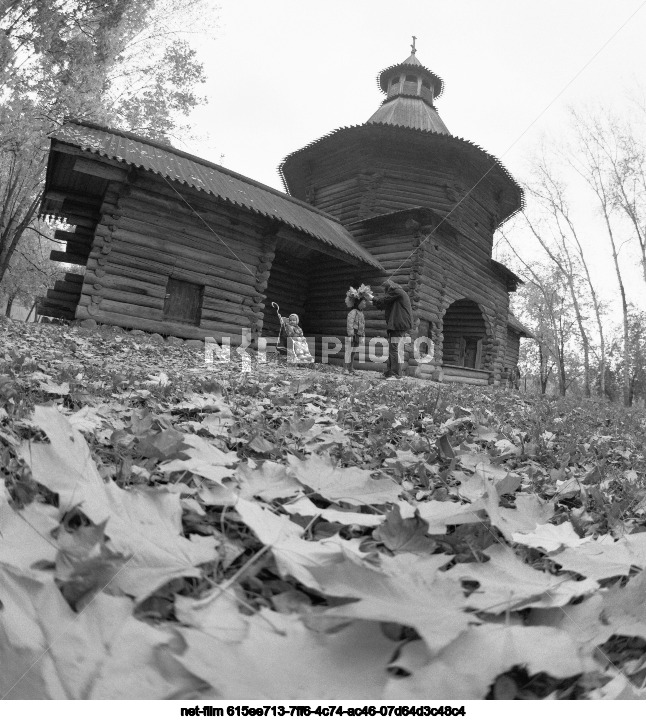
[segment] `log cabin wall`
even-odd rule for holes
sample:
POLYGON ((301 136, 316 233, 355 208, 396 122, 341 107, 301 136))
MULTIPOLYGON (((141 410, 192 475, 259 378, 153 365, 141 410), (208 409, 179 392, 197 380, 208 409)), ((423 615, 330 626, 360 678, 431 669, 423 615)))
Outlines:
POLYGON ((293 195, 334 216, 345 224, 356 221, 360 216, 360 210, 365 190, 365 174, 361 173, 362 160, 360 147, 343 145, 307 164, 303 174, 302 192, 293 195))
POLYGON ((241 328, 250 328, 255 335, 261 331, 266 286, 273 257, 276 239, 268 233, 266 221, 261 217, 221 202, 214 208, 213 198, 182 186, 180 198, 168 184, 151 174, 140 173, 128 184, 112 182, 107 190, 118 198, 115 208, 100 218, 89 259, 76 318, 92 318, 99 322, 189 338, 213 337, 218 341, 228 336, 233 344, 241 342, 241 328), (169 279, 185 284, 188 293, 197 287, 200 294, 200 309, 196 317, 181 320, 170 314, 168 305, 169 279))
POLYGON ((434 138, 428 134, 388 127, 364 126, 335 134, 305 150, 305 157, 300 158, 298 154, 286 161, 283 171, 292 194, 336 216, 346 224, 368 217, 417 206, 427 206, 443 214, 451 213, 450 222, 469 237, 474 238, 484 253, 491 254, 493 232, 504 212, 498 178, 494 173, 484 174, 464 149, 451 147, 444 138, 434 138))
MULTIPOLYGON (((351 267, 361 263, 380 269, 379 265, 335 218, 240 175, 139 137, 94 125, 71 121, 53 142, 41 214, 71 220, 67 200, 83 201, 92 226, 85 230, 87 275, 68 277, 64 285, 48 291, 54 301, 67 302, 67 295, 75 295, 68 316, 189 338, 230 337, 235 345, 250 330, 252 339, 262 332, 267 296, 281 305, 283 314, 298 313, 303 322, 309 267, 316 267, 319 259, 330 256, 351 267), (92 193, 85 199, 82 186, 93 182, 92 193), (95 150, 99 146, 106 150, 99 160, 95 150), (138 163, 142 158, 147 165, 147 170, 138 163)), ((268 331, 279 329, 274 308, 267 315, 268 331)), ((65 232, 66 239, 77 242, 78 233, 65 232)))
MULTIPOLYGON (((489 371, 491 382, 499 382, 503 366, 503 356, 506 343, 506 322, 509 299, 504 280, 495 273, 487 259, 480 254, 468 255, 464 252, 465 240, 462 245, 440 228, 424 246, 420 272, 418 316, 423 323, 429 324, 433 331, 432 338, 435 344, 435 368, 432 364, 422 369, 422 377, 434 372, 451 355, 451 351, 444 355, 444 342, 452 343, 452 338, 445 338, 445 312, 454 302, 467 299, 477 304, 482 315, 486 331, 482 346, 481 369, 489 371)), ((457 240, 462 241, 463 237, 458 235, 457 240)))
MULTIPOLYGON (((321 357, 321 336, 336 337, 343 342, 346 336, 346 321, 349 310, 345 304, 345 295, 350 286, 357 287, 363 283, 369 284, 378 294, 384 281, 390 277, 410 293, 411 289, 409 285, 413 263, 414 239, 408 229, 394 225, 385 218, 383 223, 366 226, 362 224, 351 226, 354 236, 382 265, 386 272, 382 273, 368 266, 349 266, 334 259, 329 259, 318 264, 311 274, 306 309, 309 333, 316 336, 317 359, 321 357)), ((387 337, 383 310, 372 309, 365 311, 366 329, 366 360, 368 353, 370 339, 387 337)), ((383 370, 383 363, 372 364, 367 359, 365 363, 359 363, 357 367, 375 370, 383 370)), ((343 349, 331 356, 342 363, 343 349)))
MULTIPOLYGON (((347 329, 346 322, 349 310, 345 303, 345 295, 350 286, 356 287, 362 283, 367 283, 375 289, 384 280, 384 276, 373 268, 366 266, 353 267, 341 262, 337 258, 320 258, 310 275, 309 287, 305 309, 304 333, 315 337, 316 359, 321 361, 323 337, 338 338, 342 345, 345 341, 347 329)), ((367 342, 372 338, 385 336, 385 324, 383 318, 383 311, 373 310, 365 311, 366 333, 367 342)), ((342 348, 330 356, 335 363, 342 363, 344 352, 342 348)), ((381 365, 359 364, 359 368, 382 369, 381 365)), ((330 340, 330 348, 335 344, 330 340)), ((367 343, 365 354, 367 358, 367 343)))
POLYGON ((521 335, 511 328, 507 328, 507 338, 504 359, 504 367, 510 370, 514 369, 518 365, 521 335))
POLYGON ((495 186, 487 177, 483 178, 471 162, 453 149, 443 144, 430 145, 422 143, 422 139, 411 133, 403 142, 388 142, 387 136, 373 140, 369 150, 370 164, 374 174, 380 176, 380 183, 366 212, 380 214, 415 206, 427 206, 442 215, 448 215, 448 221, 466 239, 470 240, 471 250, 491 259, 493 232, 500 215, 500 208, 495 186))
MULTIPOLYGON (((313 203, 331 213, 341 216, 358 241, 380 261, 389 274, 397 270, 395 280, 409 290, 415 318, 413 338, 423 335, 431 336, 435 345, 435 362, 411 370, 423 377, 435 377, 443 361, 443 316, 449 304, 464 298, 471 299, 481 307, 488 331, 483 341, 481 368, 490 372, 490 382, 498 382, 503 368, 508 304, 507 283, 491 266, 493 232, 503 211, 497 183, 479 173, 467 156, 441 139, 430 138, 427 134, 364 126, 361 133, 351 131, 353 143, 349 144, 349 134, 341 132, 323 140, 326 152, 315 152, 316 143, 307 152, 308 163, 288 161, 284 170, 292 192, 306 194, 313 203), (386 219, 369 233, 360 221, 372 218, 378 224, 382 215, 420 207, 430 208, 447 218, 447 222, 436 221, 413 232, 388 228, 386 219)), ((325 293, 344 295, 345 289, 328 283, 325 293)), ((410 366, 416 366, 416 360, 408 355, 410 366)), ((384 335, 383 323, 375 333, 384 335)))

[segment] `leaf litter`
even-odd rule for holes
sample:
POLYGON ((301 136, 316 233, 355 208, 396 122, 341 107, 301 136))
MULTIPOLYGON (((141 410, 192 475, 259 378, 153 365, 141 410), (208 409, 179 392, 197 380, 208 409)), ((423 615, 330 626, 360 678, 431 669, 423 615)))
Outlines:
POLYGON ((409 380, 385 386, 373 373, 348 379, 329 366, 306 371, 275 361, 242 369, 237 363, 205 365, 203 350, 107 328, 95 331, 1 321, 0 332, 0 665, 0 695, 6 698, 474 699, 481 698, 646 698, 646 503, 643 414, 595 402, 523 397, 498 388, 450 388, 409 380))

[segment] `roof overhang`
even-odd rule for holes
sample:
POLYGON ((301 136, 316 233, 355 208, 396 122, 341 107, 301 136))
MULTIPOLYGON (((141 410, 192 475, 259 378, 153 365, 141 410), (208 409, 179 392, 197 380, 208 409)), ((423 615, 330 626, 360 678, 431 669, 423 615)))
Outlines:
POLYGON ((523 280, 506 266, 498 261, 491 259, 491 265, 495 272, 506 280, 508 292, 514 292, 517 290, 518 286, 524 284, 523 280))
MULTIPOLYGON (((46 193, 58 190, 51 187, 52 167, 59 151, 84 155, 112 168, 114 173, 120 173, 121 180, 134 170, 145 171, 161 176, 181 196, 181 185, 187 186, 268 218, 318 241, 322 253, 326 246, 339 254, 382 270, 381 264, 353 238, 349 232, 336 218, 284 193, 215 164, 158 142, 127 132, 82 121, 68 120, 65 125, 50 136, 52 143, 48 168, 46 193)), ((57 206, 46 197, 40 209, 42 215, 57 215, 57 206)))
POLYGON ((378 141, 395 136, 399 139, 409 138, 411 142, 420 141, 426 146, 443 148, 455 152, 461 160, 471 163, 480 180, 488 179, 501 194, 501 215, 497 222, 497 228, 522 209, 524 205, 524 195, 523 190, 506 168, 501 161, 471 141, 448 134, 398 125, 377 123, 365 123, 361 125, 341 127, 329 133, 286 156, 278 167, 285 189, 293 193, 295 189, 287 180, 288 175, 302 175, 313 154, 321 151, 324 145, 333 148, 338 143, 347 143, 349 147, 353 147, 362 139, 374 139, 378 141))
POLYGON ((534 339, 535 337, 511 312, 508 314, 507 327, 522 336, 534 339))

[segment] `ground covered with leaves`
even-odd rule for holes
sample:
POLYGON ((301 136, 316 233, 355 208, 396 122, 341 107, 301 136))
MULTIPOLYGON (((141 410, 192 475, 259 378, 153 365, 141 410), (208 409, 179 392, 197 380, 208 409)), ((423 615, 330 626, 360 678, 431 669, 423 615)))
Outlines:
POLYGON ((531 398, 500 389, 439 386, 410 379, 385 382, 372 373, 346 377, 333 367, 297 368, 275 360, 244 372, 239 358, 206 365, 203 348, 107 328, 96 331, 4 321, 0 328, 0 692, 3 698, 380 699, 646 699, 646 512, 645 414, 595 402, 531 398))

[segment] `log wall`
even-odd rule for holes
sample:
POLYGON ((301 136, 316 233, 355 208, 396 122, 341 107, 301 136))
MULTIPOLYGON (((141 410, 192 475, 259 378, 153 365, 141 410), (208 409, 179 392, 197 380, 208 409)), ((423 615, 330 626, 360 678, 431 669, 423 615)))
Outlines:
POLYGON ((484 320, 485 332, 482 351, 481 368, 490 372, 492 382, 499 382, 504 362, 504 352, 507 338, 506 327, 509 299, 504 280, 494 272, 487 256, 477 252, 466 253, 467 244, 454 244, 440 229, 429 242, 424 242, 420 249, 420 274, 418 311, 420 318, 429 323, 434 330, 435 358, 439 364, 443 357, 445 340, 451 343, 453 338, 444 336, 444 315, 449 306, 456 301, 467 298, 477 304, 484 320))
POLYGON ((307 155, 308 162, 289 171, 297 176, 292 183, 296 196, 334 215, 346 223, 414 206, 426 206, 444 214, 450 213, 449 221, 458 228, 465 240, 470 239, 491 257, 492 234, 503 214, 501 203, 502 189, 497 171, 486 174, 470 160, 464 148, 458 148, 429 136, 404 131, 398 134, 396 128, 367 128, 363 135, 333 136, 320 147, 313 147, 307 155))
POLYGON ((277 238, 268 233, 266 221, 251 213, 241 213, 222 204, 214 211, 213 200, 182 186, 181 197, 166 182, 141 174, 130 184, 110 182, 89 257, 76 317, 187 338, 230 337, 233 344, 240 341, 243 327, 250 328, 255 335, 261 331, 266 287, 277 238), (198 325, 164 319, 164 301, 169 277, 204 286, 203 304, 198 325))
MULTIPOLYGON (((311 273, 306 309, 307 327, 310 334, 316 336, 317 359, 321 357, 322 336, 334 337, 343 342, 346 337, 346 325, 348 310, 345 304, 345 295, 350 286, 357 287, 363 283, 370 285, 378 293, 385 279, 391 277, 408 291, 412 265, 411 254, 414 250, 414 240, 407 230, 390 226, 377 227, 358 228, 354 234, 356 239, 379 260, 386 270, 385 274, 368 266, 353 267, 334 259, 323 259, 311 273)), ((385 338, 386 332, 383 310, 372 309, 365 311, 366 329, 366 358, 370 339, 385 338)), ((358 367, 372 370, 383 369, 383 364, 366 364, 359 363, 358 367)), ((339 350, 333 357, 340 363, 343 356, 343 350, 339 350)))
POLYGON ((507 328, 507 338, 504 359, 504 367, 510 370, 514 368, 518 365, 520 342, 521 336, 511 328, 507 328))
MULTIPOLYGON (((332 137, 317 151, 310 151, 307 165, 303 164, 293 170, 299 174, 293 186, 319 207, 349 223, 372 217, 376 223, 381 215, 417 206, 429 207, 447 218, 447 223, 430 225, 408 234, 385 227, 370 231, 358 229, 354 236, 383 263, 388 275, 396 271, 395 280, 408 289, 415 315, 415 335, 429 335, 435 343, 435 363, 420 366, 416 372, 424 377, 433 377, 441 365, 445 338, 442 332, 443 316, 450 303, 465 298, 473 300, 482 312, 485 328, 481 367, 489 371, 491 382, 499 382, 505 359, 508 294, 505 280, 495 273, 491 265, 493 232, 502 214, 501 195, 503 187, 495 172, 483 178, 482 170, 475 167, 464 152, 428 137, 407 132, 397 133, 390 129, 370 128, 361 137, 353 134, 351 143, 341 135, 332 137)), ((351 277, 327 268, 311 285, 313 313, 319 320, 318 329, 332 335, 342 332, 343 298, 351 277)), ((367 334, 384 335, 384 325, 373 311, 367 318, 367 334)))

